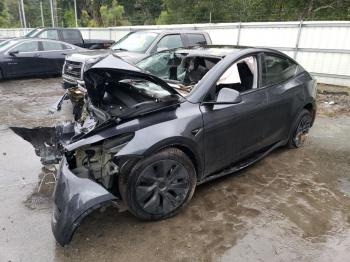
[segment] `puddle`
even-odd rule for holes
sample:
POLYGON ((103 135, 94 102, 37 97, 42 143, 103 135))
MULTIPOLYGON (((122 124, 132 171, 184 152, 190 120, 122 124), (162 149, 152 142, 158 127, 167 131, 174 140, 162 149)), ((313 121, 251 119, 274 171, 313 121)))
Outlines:
POLYGON ((38 182, 34 189, 33 193, 30 194, 24 202, 24 205, 28 208, 32 210, 39 210, 48 209, 51 211, 53 204, 52 196, 56 180, 56 174, 57 168, 53 165, 49 166, 44 166, 41 172, 38 177, 38 182))
POLYGON ((350 175, 349 173, 349 177, 342 177, 337 179, 338 185, 339 188, 341 192, 343 192, 346 196, 350 197, 350 175))

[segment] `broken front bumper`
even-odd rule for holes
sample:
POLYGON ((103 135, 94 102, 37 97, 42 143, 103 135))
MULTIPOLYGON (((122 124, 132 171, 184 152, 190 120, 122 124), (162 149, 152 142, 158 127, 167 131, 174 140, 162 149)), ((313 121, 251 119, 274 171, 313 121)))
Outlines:
POLYGON ((70 171, 65 157, 63 157, 58 171, 58 175, 54 193, 54 209, 51 224, 53 233, 58 243, 62 246, 64 246, 70 242, 75 231, 85 217, 94 210, 113 200, 117 200, 117 198, 103 187, 90 179, 78 177, 70 171))

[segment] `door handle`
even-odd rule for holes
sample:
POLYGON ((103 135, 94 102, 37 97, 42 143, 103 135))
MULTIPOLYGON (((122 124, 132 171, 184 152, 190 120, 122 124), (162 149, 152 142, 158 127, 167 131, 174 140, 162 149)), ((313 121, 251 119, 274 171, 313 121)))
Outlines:
POLYGON ((40 57, 42 55, 38 54, 34 54, 34 57, 40 57))
POLYGON ((61 55, 67 55, 67 53, 61 53, 61 55))

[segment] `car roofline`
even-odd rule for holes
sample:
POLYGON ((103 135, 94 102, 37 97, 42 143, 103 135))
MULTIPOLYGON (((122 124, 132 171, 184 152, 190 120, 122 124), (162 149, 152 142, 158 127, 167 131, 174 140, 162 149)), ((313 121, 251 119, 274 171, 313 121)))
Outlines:
MULTIPOLYGON (((200 45, 196 45, 187 47, 181 47, 170 49, 165 50, 155 53, 155 54, 160 53, 174 52, 178 52, 181 51, 191 53, 191 55, 197 55, 215 57, 221 57, 221 58, 226 56, 229 54, 236 53, 243 50, 244 49, 250 49, 254 47, 245 46, 229 45, 206 45, 198 44, 200 45), (229 50, 226 52, 224 52, 216 54, 209 53, 209 51, 214 49, 218 49, 229 50), (232 48, 232 52, 228 51, 232 48), (203 48, 204 49, 199 49, 199 48, 203 48)), ((148 55, 150 56, 145 57, 145 59, 153 55, 155 55, 154 54, 148 55)))

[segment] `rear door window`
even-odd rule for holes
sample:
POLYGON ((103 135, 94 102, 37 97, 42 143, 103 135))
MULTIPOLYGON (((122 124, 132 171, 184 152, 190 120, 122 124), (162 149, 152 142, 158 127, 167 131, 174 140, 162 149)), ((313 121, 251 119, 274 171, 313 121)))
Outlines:
POLYGON ((159 51, 175 48, 182 47, 183 45, 180 34, 175 34, 171 35, 167 35, 165 36, 158 42, 156 50, 159 51))
POLYGON ((26 42, 19 45, 15 47, 11 50, 10 50, 11 52, 18 51, 19 53, 24 52, 35 52, 39 51, 39 42, 37 41, 29 41, 31 42, 26 42))
POLYGON ((294 76, 298 71, 298 66, 295 62, 290 59, 278 56, 271 55, 265 53, 262 65, 262 86, 265 86, 277 84, 287 80, 294 76))
POLYGON ((221 88, 230 88, 235 90, 239 92, 245 92, 257 88, 257 75, 258 69, 257 64, 257 60, 255 56, 250 56, 240 60, 229 67, 220 78, 217 82, 217 88, 216 92, 218 93, 221 88))
POLYGON ((71 42, 69 43, 76 42, 80 42, 81 40, 81 36, 79 32, 75 30, 63 30, 62 33, 63 37, 66 42, 71 42))
POLYGON ((206 44, 206 40, 204 36, 205 35, 199 34, 186 34, 188 41, 188 45, 191 46, 195 45, 206 44))
POLYGON ((51 39, 55 40, 59 40, 58 31, 56 30, 52 30, 52 29, 50 30, 46 30, 39 34, 38 37, 40 38, 51 39))
POLYGON ((48 41, 42 41, 43 49, 45 51, 52 51, 63 50, 63 45, 60 43, 48 41))

